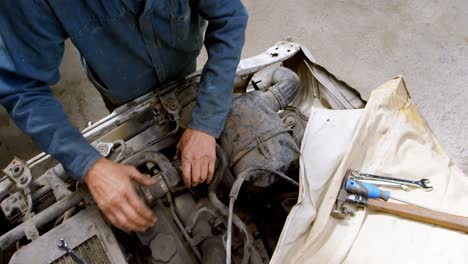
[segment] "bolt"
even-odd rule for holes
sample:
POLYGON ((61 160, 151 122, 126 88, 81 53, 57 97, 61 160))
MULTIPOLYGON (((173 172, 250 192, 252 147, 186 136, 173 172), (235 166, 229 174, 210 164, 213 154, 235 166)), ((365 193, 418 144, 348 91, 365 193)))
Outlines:
POLYGON ((167 97, 166 103, 165 101, 167 107, 171 110, 173 111, 176 110, 178 105, 175 99, 170 97, 168 99, 167 97))
POLYGON ((16 165, 18 166, 14 166, 11 170, 13 172, 13 176, 16 177, 20 176, 23 171, 23 167, 20 165, 16 165))
POLYGON ((108 151, 109 150, 107 145, 103 144, 102 143, 99 147, 98 145, 98 150, 101 154, 102 155, 106 155, 108 151))
POLYGON ((286 125, 290 125, 288 126, 296 124, 296 118, 294 116, 290 115, 286 117, 284 123, 285 121, 286 125))

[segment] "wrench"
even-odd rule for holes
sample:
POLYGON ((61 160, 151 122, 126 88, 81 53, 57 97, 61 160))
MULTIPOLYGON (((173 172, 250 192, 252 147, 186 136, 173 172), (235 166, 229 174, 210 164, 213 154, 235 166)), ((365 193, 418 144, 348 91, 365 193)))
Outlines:
POLYGON ((397 185, 404 190, 409 187, 415 187, 423 189, 425 191, 429 191, 433 190, 433 186, 430 185, 430 180, 424 178, 420 180, 416 181, 394 178, 362 173, 356 170, 351 171, 351 176, 356 179, 362 181, 372 181, 373 184, 379 184, 384 185, 393 184, 397 185))
POLYGON ((411 189, 411 188, 404 184, 388 182, 376 180, 371 180, 356 178, 351 177, 351 179, 354 179, 355 181, 364 182, 378 186, 384 186, 389 187, 400 188, 405 191, 410 191, 411 189))
POLYGON ((61 238, 59 241, 58 247, 61 249, 65 250, 73 259, 76 263, 81 264, 87 264, 73 249, 69 246, 67 241, 65 239, 61 238))

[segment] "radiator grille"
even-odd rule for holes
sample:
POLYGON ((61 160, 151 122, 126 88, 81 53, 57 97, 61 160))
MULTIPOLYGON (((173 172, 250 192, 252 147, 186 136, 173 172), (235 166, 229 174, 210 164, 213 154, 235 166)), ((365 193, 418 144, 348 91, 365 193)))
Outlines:
MULTIPOLYGON (((102 245, 97 236, 94 236, 89 239, 76 247, 72 249, 77 252, 78 255, 88 263, 99 264, 111 264, 111 263, 102 245)), ((55 261, 50 264, 77 264, 70 255, 66 254, 55 261)))

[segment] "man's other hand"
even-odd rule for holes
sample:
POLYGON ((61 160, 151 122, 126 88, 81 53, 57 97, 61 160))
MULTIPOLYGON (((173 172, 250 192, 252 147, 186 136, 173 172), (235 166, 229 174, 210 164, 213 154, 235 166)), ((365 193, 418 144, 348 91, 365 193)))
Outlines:
POLYGON ((101 211, 111 224, 122 230, 127 232, 136 231, 144 231, 155 224, 157 219, 152 212, 138 196, 132 184, 132 180, 144 185, 149 186, 155 184, 155 181, 143 175, 133 166, 116 163, 104 158, 99 158, 86 174, 84 181, 101 211))
POLYGON ((206 133, 193 129, 187 128, 184 132, 177 146, 177 149, 180 154, 182 162, 182 171, 184 182, 187 187, 193 187, 206 181, 208 184, 212 181, 215 166, 216 154, 216 141, 214 137, 206 133))

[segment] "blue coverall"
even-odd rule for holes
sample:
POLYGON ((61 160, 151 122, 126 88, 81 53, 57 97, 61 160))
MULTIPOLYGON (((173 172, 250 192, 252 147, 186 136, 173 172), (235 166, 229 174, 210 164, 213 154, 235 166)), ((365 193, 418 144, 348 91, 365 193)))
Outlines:
POLYGON ((0 5, 0 102, 7 110, 18 127, 31 136, 38 146, 61 162, 70 175, 79 181, 84 176, 100 155, 69 122, 60 103, 56 100, 49 86, 59 81, 59 66, 64 52, 64 41, 70 38, 107 92, 108 100, 115 104, 123 104, 169 82, 187 75, 195 69, 196 58, 204 43, 208 53, 208 61, 203 69, 196 106, 193 111, 190 127, 210 134, 216 137, 220 135, 231 104, 233 80, 243 44, 248 14, 239 0, 26 0, 1 0, 0 5))

